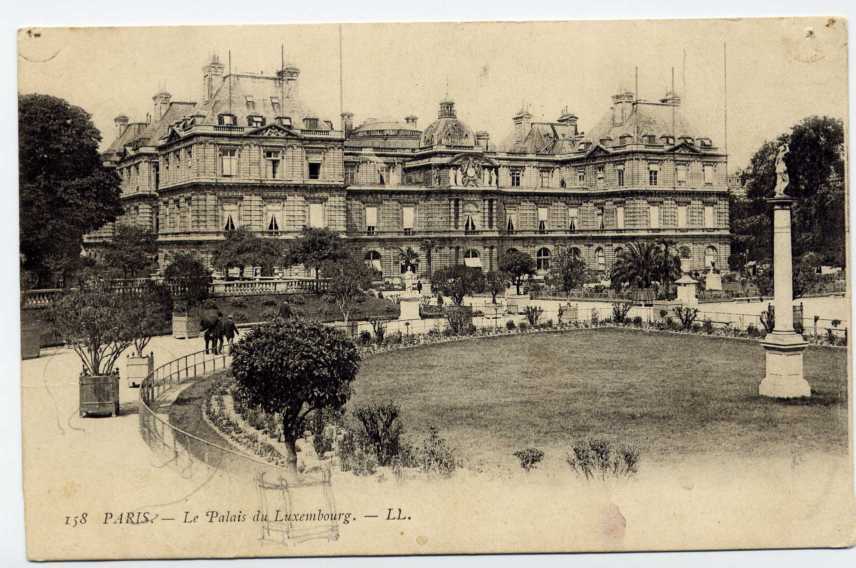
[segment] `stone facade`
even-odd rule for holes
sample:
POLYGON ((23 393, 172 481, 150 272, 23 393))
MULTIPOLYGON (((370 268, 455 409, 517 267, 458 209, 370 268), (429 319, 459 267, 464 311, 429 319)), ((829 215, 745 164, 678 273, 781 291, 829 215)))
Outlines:
MULTIPOLYGON (((244 226, 273 239, 295 239, 306 226, 327 227, 344 235, 367 261, 379 266, 387 277, 400 275, 399 250, 409 246, 420 252, 419 274, 427 274, 425 241, 430 239, 433 271, 458 262, 495 270, 502 254, 512 248, 530 253, 544 269, 559 247, 575 247, 592 269, 608 273, 619 249, 641 238, 673 240, 684 258, 684 269, 726 268, 730 244, 725 157, 708 138, 698 136, 680 114, 680 99, 672 94, 658 102, 636 101, 628 92, 614 96, 612 107, 588 135, 577 130, 577 117, 565 110, 556 122, 534 122, 525 110, 514 116, 512 137, 496 145, 486 132, 474 132, 458 118, 453 100, 441 101, 437 119, 421 131, 411 115, 404 123, 369 120, 354 128, 351 113, 342 114, 343 131, 336 131, 330 121, 321 121, 297 99, 297 69, 292 66, 276 76, 236 75, 206 79, 201 103, 171 103, 167 93, 158 93, 153 121, 147 125, 117 120, 118 137, 104 157, 120 174, 125 213, 119 222, 148 227, 158 234, 161 269, 175 253, 193 251, 205 258, 228 231, 244 226)), ((110 238, 110 226, 86 237, 88 248, 110 238)))

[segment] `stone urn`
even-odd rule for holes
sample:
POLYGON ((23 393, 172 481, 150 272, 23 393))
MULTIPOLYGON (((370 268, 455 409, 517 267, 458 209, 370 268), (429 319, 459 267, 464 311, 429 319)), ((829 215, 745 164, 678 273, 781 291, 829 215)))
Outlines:
POLYGON ((117 368, 112 373, 103 375, 90 375, 81 373, 79 380, 79 412, 81 417, 100 414, 108 414, 115 417, 119 415, 119 373, 117 368))
POLYGON ((152 352, 147 355, 140 357, 135 354, 128 356, 126 364, 126 383, 129 388, 139 387, 144 379, 154 371, 154 354, 152 352))

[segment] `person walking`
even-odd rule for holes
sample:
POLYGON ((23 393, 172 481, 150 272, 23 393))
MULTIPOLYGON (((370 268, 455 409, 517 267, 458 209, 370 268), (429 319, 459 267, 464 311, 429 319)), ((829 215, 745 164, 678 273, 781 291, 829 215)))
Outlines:
POLYGON ((418 294, 420 295, 422 294, 423 286, 421 279, 419 280, 417 280, 416 287, 418 294))
POLYGON ((239 333, 239 331, 235 323, 231 314, 228 314, 226 319, 223 323, 223 333, 228 343, 229 348, 231 352, 231 350, 234 340, 239 333))

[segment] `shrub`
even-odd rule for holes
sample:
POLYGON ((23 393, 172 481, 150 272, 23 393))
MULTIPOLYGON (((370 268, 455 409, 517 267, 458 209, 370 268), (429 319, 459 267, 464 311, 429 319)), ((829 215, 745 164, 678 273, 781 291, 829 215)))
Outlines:
POLYGON ((529 327, 528 323, 526 322, 521 322, 519 326, 520 331, 523 332, 527 331, 529 327))
POLYGON ((245 323, 249 321, 249 317, 245 312, 241 311, 237 311, 232 314, 233 316, 233 320, 237 323, 245 323))
POLYGON ((232 307, 237 308, 245 308, 247 307, 247 303, 245 299, 240 297, 235 297, 231 299, 230 303, 232 307))
POLYGON ((598 309, 594 308, 591 310, 590 317, 591 324, 594 328, 595 327, 599 324, 599 314, 598 309))
POLYGON ((635 316, 632 321, 633 325, 637 327, 641 328, 643 324, 643 320, 641 316, 635 316))
POLYGON ((517 326, 513 320, 507 320, 505 324, 506 329, 510 331, 511 331, 515 330, 517 326))
POLYGON ((277 306, 277 302, 275 299, 267 298, 262 301, 262 305, 268 307, 273 307, 277 306))
POLYGON ((551 329, 553 328, 553 321, 552 319, 548 319, 543 325, 544 328, 551 329))
POLYGON ((702 325, 702 328, 705 334, 713 334, 714 330, 712 321, 708 318, 705 318, 702 325))
POLYGON ((537 467, 537 466, 542 460, 544 456, 544 452, 537 448, 528 448, 516 451, 512 454, 519 459, 521 468, 528 472, 537 467))
POLYGON ((385 403, 381 404, 371 404, 359 407, 354 411, 354 415, 362 427, 367 444, 372 447, 379 464, 383 466, 390 465, 393 458, 400 453, 400 439, 403 428, 401 423, 399 406, 393 403, 385 403))
POLYGON ((528 305, 524 307, 523 312, 529 324, 534 327, 537 326, 541 316, 543 313, 543 308, 535 306, 530 306, 528 305))
POLYGON ((469 307, 454 305, 446 308, 446 315, 450 329, 452 329, 454 334, 462 334, 466 333, 472 320, 472 311, 469 307))
POLYGON ((756 338, 760 336, 760 333, 758 329, 755 325, 750 323, 747 327, 747 333, 749 337, 756 338))
POLYGON ((431 426, 429 430, 429 435, 424 439, 418 455, 418 464, 421 470, 425 473, 434 473, 448 478, 456 469, 462 465, 460 461, 455 457, 454 452, 448 445, 445 439, 440 436, 436 427, 431 426))
POLYGON ((363 345, 367 345, 371 342, 372 338, 371 334, 368 330, 364 330, 359 333, 358 340, 363 345))
POLYGON ((475 335, 478 331, 478 330, 475 325, 471 322, 467 324, 466 330, 466 334, 469 335, 475 335))
POLYGON ((374 336, 378 344, 383 343, 385 335, 386 329, 386 321, 382 320, 373 320, 370 322, 374 332, 374 336))
POLYGON ((677 306, 672 310, 678 318, 680 322, 682 330, 688 331, 693 328, 693 324, 698 316, 699 310, 696 308, 681 306, 677 306))
POLYGON ((290 296, 290 303, 291 303, 295 305, 304 305, 306 301, 304 295, 302 294, 295 294, 297 295, 290 296))
POLYGON ((663 319, 665 319, 668 314, 667 310, 663 309, 662 308, 659 312, 660 317, 663 319))
POLYGON ((588 480, 598 476, 605 480, 608 475, 616 478, 633 476, 638 472, 639 460, 639 451, 634 447, 626 445, 615 447, 609 442, 605 440, 592 438, 585 441, 575 442, 569 450, 566 461, 573 472, 582 475, 588 480))
POLYGON ((275 319, 279 316, 279 309, 267 309, 262 312, 261 317, 261 321, 271 321, 275 319))
POLYGON ((618 324, 622 324, 626 322, 627 315, 632 307, 632 304, 628 302, 617 302, 612 304, 613 321, 618 324))
POLYGON ((773 331, 775 327, 775 313, 774 308, 772 304, 768 304, 767 309, 760 314, 760 321, 767 333, 769 333, 773 331))
POLYGON ((352 432, 346 432, 339 444, 339 458, 341 470, 347 472, 349 471, 358 476, 365 476, 374 474, 377 466, 377 461, 372 452, 361 443, 352 432))

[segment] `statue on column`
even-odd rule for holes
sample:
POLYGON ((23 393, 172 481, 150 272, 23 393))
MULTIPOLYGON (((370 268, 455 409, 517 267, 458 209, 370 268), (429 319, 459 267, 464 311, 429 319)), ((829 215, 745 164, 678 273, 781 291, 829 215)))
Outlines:
POLYGON ((784 160, 789 151, 789 148, 787 144, 782 144, 778 149, 775 165, 776 178, 775 197, 785 197, 785 190, 787 189, 789 182, 789 177, 786 164, 784 160))

